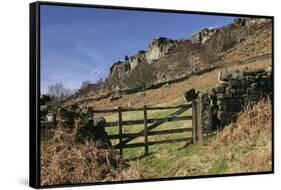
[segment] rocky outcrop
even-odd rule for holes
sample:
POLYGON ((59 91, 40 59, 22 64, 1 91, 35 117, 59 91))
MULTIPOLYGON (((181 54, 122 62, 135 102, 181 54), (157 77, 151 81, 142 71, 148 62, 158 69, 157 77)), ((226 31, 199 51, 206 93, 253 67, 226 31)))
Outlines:
POLYGON ((133 69, 137 67, 140 63, 146 62, 150 64, 154 61, 158 60, 160 57, 165 56, 174 45, 176 41, 174 41, 170 39, 162 37, 157 37, 149 44, 148 49, 147 51, 142 50, 138 52, 138 53, 134 55, 129 57, 125 55, 125 60, 121 61, 119 61, 113 64, 110 69, 110 75, 112 75, 116 72, 120 72, 124 74, 128 71, 133 69))
POLYGON ((167 54, 170 49, 174 46, 175 42, 175 41, 172 40, 164 37, 157 37, 149 44, 148 51, 146 53, 146 59, 147 63, 151 64, 153 61, 157 60, 161 57, 167 54))
POLYGON ((110 69, 110 73, 108 78, 109 84, 110 85, 112 90, 117 91, 124 87, 124 83, 123 82, 125 79, 128 73, 131 69, 131 65, 130 65, 129 61, 118 61, 112 65, 110 69))
POLYGON ((129 63, 130 65, 130 69, 134 69, 135 68, 141 63, 145 61, 146 61, 146 51, 140 50, 142 51, 140 51, 135 55, 128 58, 129 63))
POLYGON ((142 50, 138 52, 138 53, 134 55, 129 57, 125 55, 125 60, 116 62, 116 63, 111 66, 110 70, 109 79, 111 86, 113 90, 117 91, 120 89, 125 87, 125 84, 121 81, 125 81, 126 78, 129 71, 134 70, 138 65, 147 63, 150 64, 153 62, 166 55, 169 51, 174 45, 176 41, 174 41, 170 39, 162 37, 157 37, 149 44, 148 49, 147 51, 142 50))
POLYGON ((214 34, 220 29, 216 28, 210 27, 212 28, 206 28, 202 29, 202 30, 191 37, 191 39, 192 43, 197 44, 203 44, 214 34))
POLYGON ((118 61, 111 66, 108 78, 106 84, 103 88, 107 92, 112 92, 124 91, 140 87, 140 89, 170 81, 193 74, 199 74, 202 70, 206 70, 229 63, 240 62, 265 55, 270 55, 272 51, 271 47, 272 35, 272 26, 271 19, 257 18, 248 18, 244 17, 235 19, 231 24, 217 28, 204 28, 189 39, 175 40, 163 37, 157 37, 149 44, 147 50, 142 50, 132 56, 125 56, 124 60, 118 61))
POLYGON ((270 19, 260 18, 253 18, 241 17, 239 18, 238 18, 234 20, 234 24, 236 24, 242 27, 246 26, 249 27, 255 25, 257 25, 265 23, 270 21, 270 19))

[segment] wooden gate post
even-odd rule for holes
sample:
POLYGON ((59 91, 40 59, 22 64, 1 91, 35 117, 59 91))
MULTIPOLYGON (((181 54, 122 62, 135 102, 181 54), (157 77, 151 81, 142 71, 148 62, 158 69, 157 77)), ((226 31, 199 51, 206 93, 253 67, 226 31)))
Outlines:
POLYGON ((144 141, 145 147, 145 155, 148 155, 149 154, 148 147, 148 137, 147 122, 147 107, 148 106, 144 105, 144 139, 145 143, 144 141))
POLYGON ((118 119, 119 133, 119 138, 120 150, 120 154, 122 157, 123 153, 122 145, 123 147, 122 142, 122 108, 120 107, 118 107, 118 119))
POLYGON ((192 102, 192 133, 193 143, 197 142, 198 141, 197 126, 197 110, 198 112, 197 107, 197 102, 198 101, 194 100, 192 102))

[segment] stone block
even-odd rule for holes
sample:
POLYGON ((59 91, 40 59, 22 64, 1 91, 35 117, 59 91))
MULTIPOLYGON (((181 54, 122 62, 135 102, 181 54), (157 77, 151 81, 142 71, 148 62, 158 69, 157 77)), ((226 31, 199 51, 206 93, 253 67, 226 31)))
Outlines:
POLYGON ((250 87, 246 89, 248 90, 245 92, 249 95, 257 95, 261 94, 261 91, 257 89, 254 87, 250 87))
POLYGON ((242 88, 232 89, 234 88, 230 89, 230 94, 231 92, 233 96, 237 94, 242 94, 246 93, 246 89, 242 88))
POLYGON ((189 89, 184 92, 184 97, 187 102, 189 102, 197 98, 198 97, 198 93, 196 92, 194 88, 190 89, 189 89))
POLYGON ((209 88, 208 87, 207 92, 212 98, 215 98, 216 94, 216 93, 214 88, 209 88))
POLYGON ((221 87, 224 88, 228 86, 230 84, 226 83, 221 83, 217 85, 217 87, 221 87))
POLYGON ((217 95, 217 99, 225 99, 232 98, 232 94, 220 93, 215 94, 217 95))
POLYGON ((235 80, 244 80, 246 77, 242 74, 244 73, 236 72, 232 74, 232 78, 235 80))
POLYGON ((256 69, 253 71, 260 74, 261 73, 265 73, 265 69, 256 69))
POLYGON ((251 82, 250 82, 246 80, 242 80, 240 81, 241 83, 241 88, 246 88, 250 86, 251 82))
POLYGON ((266 79, 269 80, 270 78, 270 76, 268 75, 262 75, 261 77, 262 79, 266 79))
POLYGON ((221 93, 225 92, 225 87, 219 86, 218 86, 214 88, 215 92, 217 93, 221 93))
POLYGON ((255 82, 256 80, 255 76, 246 76, 246 80, 250 82, 255 82))
POLYGON ((237 116, 237 112, 230 112, 222 111, 218 111, 217 116, 218 119, 224 121, 231 121, 235 120, 237 116))
POLYGON ((234 97, 232 98, 244 98, 244 92, 243 94, 235 93, 231 95, 234 97))
POLYGON ((237 106, 235 105, 239 106, 243 104, 243 99, 237 98, 233 99, 226 99, 218 100, 217 103, 219 105, 221 105, 234 106, 232 105, 237 106))
POLYGON ((219 107, 219 111, 230 112, 240 112, 242 108, 241 104, 240 106, 238 106, 234 105, 236 106, 232 105, 234 106, 220 105, 219 107))
POLYGON ((96 127, 105 128, 106 124, 106 121, 104 117, 96 117, 98 118, 94 118, 94 123, 93 121, 94 127, 96 127))
POLYGON ((256 89, 260 91, 260 93, 267 93, 272 92, 272 88, 269 86, 267 87, 260 87, 256 89))
POLYGON ((258 80, 259 86, 264 87, 265 86, 269 86, 267 85, 271 83, 267 81, 270 81, 266 79, 260 79, 258 80))
POLYGON ((229 86, 225 88, 225 93, 230 94, 228 93, 232 93, 230 91, 231 87, 229 86))
POLYGON ((247 71, 243 71, 243 75, 248 76, 255 76, 256 74, 256 72, 255 71, 245 70, 247 71))
POLYGON ((255 89, 258 87, 258 83, 256 81, 254 84, 253 82, 250 86, 255 89))
POLYGON ((239 88, 243 85, 242 84, 240 80, 231 80, 230 79, 229 84, 232 88, 239 88))
POLYGON ((262 74, 258 74, 254 77, 256 77, 256 79, 261 79, 262 78, 262 74))
POLYGON ((227 81, 232 80, 232 74, 225 74, 227 75, 223 75, 221 78, 222 81, 229 82, 227 81))
POLYGON ((241 74, 237 76, 237 80, 245 80, 246 78, 242 73, 241 74))

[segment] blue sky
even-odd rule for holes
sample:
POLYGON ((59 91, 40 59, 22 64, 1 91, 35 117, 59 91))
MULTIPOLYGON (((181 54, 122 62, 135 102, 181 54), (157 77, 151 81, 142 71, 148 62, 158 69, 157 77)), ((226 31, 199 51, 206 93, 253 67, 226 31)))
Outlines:
POLYGON ((88 80, 94 82, 101 78, 107 78, 109 71, 109 67, 115 62, 119 60, 123 60, 125 55, 133 55, 140 50, 146 50, 151 40, 158 36, 162 36, 174 39, 184 39, 189 37, 201 29, 207 27, 218 27, 228 24, 233 21, 234 17, 185 14, 119 10, 76 7, 41 5, 41 88, 41 92, 45 93, 48 86, 55 83, 60 82, 67 88, 72 89, 76 89, 80 87, 83 81, 88 80))

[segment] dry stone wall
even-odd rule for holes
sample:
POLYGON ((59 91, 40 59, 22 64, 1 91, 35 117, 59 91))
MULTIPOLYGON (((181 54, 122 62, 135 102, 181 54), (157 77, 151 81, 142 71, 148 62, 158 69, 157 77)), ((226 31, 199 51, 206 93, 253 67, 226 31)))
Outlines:
MULTIPOLYGON (((208 89, 206 92, 198 92, 197 98, 192 100, 196 106, 196 114, 198 133, 198 138, 199 140, 211 134, 218 129, 222 128, 231 122, 236 120, 237 115, 243 108, 247 104, 255 102, 263 98, 267 98, 272 99, 273 91, 273 85, 272 72, 270 68, 266 70, 264 69, 250 70, 246 68, 242 70, 238 70, 232 73, 222 75, 220 72, 219 76, 218 83, 216 87, 208 89)), ((187 95, 191 95, 190 91, 186 91, 185 94, 186 101, 192 99, 187 95)))

